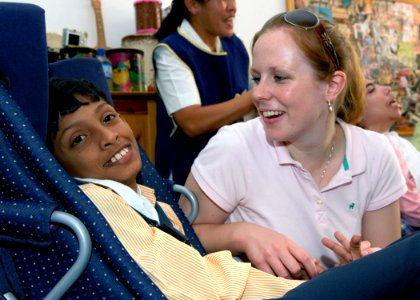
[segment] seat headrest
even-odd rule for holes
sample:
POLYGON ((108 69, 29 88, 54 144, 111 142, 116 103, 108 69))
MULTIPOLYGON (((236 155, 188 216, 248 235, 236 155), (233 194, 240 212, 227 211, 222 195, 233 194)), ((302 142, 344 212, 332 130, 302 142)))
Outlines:
POLYGON ((46 33, 45 18, 45 11, 40 7, 32 4, 0 2, 0 39, 1 43, 0 52, 0 73, 7 83, 11 95, 29 119, 41 138, 45 139, 46 134, 48 110, 48 57, 46 33))
POLYGON ((49 77, 56 77, 66 79, 84 79, 88 80, 94 84, 97 88, 104 92, 106 96, 109 103, 113 103, 101 62, 95 58, 71 58, 55 62, 49 64, 49 77))

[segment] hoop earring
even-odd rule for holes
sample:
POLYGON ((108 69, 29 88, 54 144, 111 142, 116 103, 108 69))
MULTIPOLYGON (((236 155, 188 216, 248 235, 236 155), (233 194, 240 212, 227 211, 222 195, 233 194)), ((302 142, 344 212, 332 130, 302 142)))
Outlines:
POLYGON ((333 108, 330 100, 326 101, 328 102, 328 107, 331 113, 333 110, 333 108))

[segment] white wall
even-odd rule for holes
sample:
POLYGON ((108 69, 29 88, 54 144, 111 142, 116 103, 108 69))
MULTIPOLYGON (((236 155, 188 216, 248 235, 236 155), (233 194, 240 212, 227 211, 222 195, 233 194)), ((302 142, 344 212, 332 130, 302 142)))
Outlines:
MULTIPOLYGON (((92 5, 91 0, 28 0, 26 1, 10 0, 0 2, 24 2, 31 3, 41 6, 45 11, 47 32, 61 35, 63 28, 68 28, 89 33, 86 47, 95 47, 97 38, 94 11, 92 5)), ((121 41, 124 36, 134 34, 136 30, 135 17, 134 0, 101 0, 102 12, 105 33, 107 45, 112 48, 121 47, 121 41)), ((244 42, 248 49, 254 34, 268 18, 277 13, 285 10, 285 0, 236 0, 238 9, 235 25, 235 30, 244 42)), ((162 0, 162 7, 170 6, 171 0, 162 0)))
POLYGON ((278 13, 285 11, 286 9, 285 0, 236 0, 238 9, 235 21, 235 30, 237 35, 242 39, 246 46, 249 51, 252 40, 254 35, 262 26, 269 18, 278 13))

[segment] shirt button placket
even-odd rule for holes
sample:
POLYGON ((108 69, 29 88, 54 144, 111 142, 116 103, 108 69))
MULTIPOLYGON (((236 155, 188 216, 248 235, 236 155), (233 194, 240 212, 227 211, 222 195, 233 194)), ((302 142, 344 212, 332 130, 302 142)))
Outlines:
POLYGON ((315 214, 315 219, 317 223, 320 227, 327 227, 328 225, 327 210, 326 212, 324 200, 321 198, 317 198, 315 201, 316 205, 315 214))

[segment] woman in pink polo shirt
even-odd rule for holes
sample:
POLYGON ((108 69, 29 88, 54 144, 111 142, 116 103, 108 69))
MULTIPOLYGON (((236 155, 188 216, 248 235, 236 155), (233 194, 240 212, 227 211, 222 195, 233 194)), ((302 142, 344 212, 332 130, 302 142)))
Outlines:
MULTIPOLYGON (((323 269, 348 261, 340 251, 350 252, 348 243, 333 244, 333 240, 360 234, 364 240, 370 241, 372 247, 383 247, 400 237, 400 213, 398 200, 406 191, 406 185, 393 149, 385 136, 353 125, 359 120, 363 110, 365 97, 365 82, 358 58, 352 46, 336 27, 305 10, 295 10, 274 17, 268 21, 254 39, 252 53, 253 100, 260 117, 244 123, 223 127, 195 160, 186 184, 198 195, 200 210, 194 226, 207 251, 229 249, 235 255, 242 255, 261 270, 287 278, 315 277, 319 271, 318 261, 323 269)), ((188 211, 188 204, 181 199, 184 210, 188 211)))

